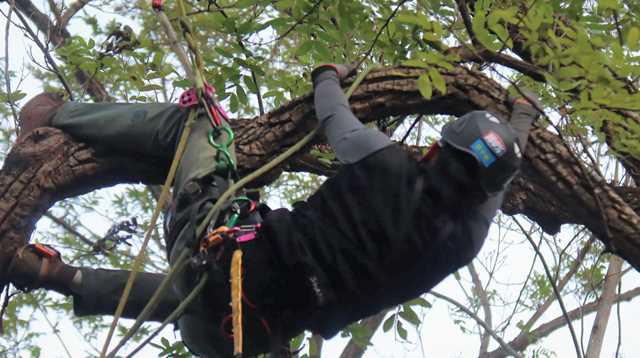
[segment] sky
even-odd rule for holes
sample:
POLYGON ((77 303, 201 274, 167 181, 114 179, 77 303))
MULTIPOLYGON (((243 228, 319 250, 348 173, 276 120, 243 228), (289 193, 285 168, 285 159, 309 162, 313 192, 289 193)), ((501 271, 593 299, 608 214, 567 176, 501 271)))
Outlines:
MULTIPOLYGON (((391 332, 384 334, 379 331, 374 337, 372 346, 368 349, 365 357, 471 357, 476 354, 479 344, 478 334, 474 333, 463 333, 452 317, 452 307, 448 304, 427 295, 426 299, 435 305, 427 311, 419 313, 423 316, 423 324, 417 329, 409 329, 408 343, 403 341, 391 332)), ((479 256, 486 258, 491 256, 499 248, 505 251, 505 241, 508 242, 505 260, 493 279, 505 285, 500 285, 501 294, 514 300, 518 293, 518 284, 525 277, 532 259, 532 251, 522 237, 511 235, 499 241, 501 234, 494 225, 479 256)), ((640 316, 640 304, 636 301, 620 304, 622 323, 621 337, 623 344, 623 357, 636 357, 640 351, 640 342, 637 338, 636 318, 640 316)), ((575 356, 568 329, 565 326, 543 340, 541 346, 550 351, 554 352, 556 357, 571 357, 575 356)), ((27 57, 31 44, 25 41, 16 29, 12 27, 9 44, 11 69, 18 71, 31 60, 27 57)), ((70 348, 73 357, 85 357, 85 348, 82 344, 83 338, 74 328, 62 329, 62 338, 70 348)), ((605 340, 602 357, 614 357, 618 338, 616 313, 614 308, 605 340)), ((447 295, 461 302, 466 302, 464 294, 452 275, 433 289, 447 295)), ((40 341, 43 347, 47 347, 46 357, 66 357, 60 343, 52 334, 40 341)), ((338 336, 327 343, 324 348, 326 357, 337 357, 348 340, 338 336)), ((634 271, 627 274, 623 280, 623 291, 636 287, 640 284, 640 274, 634 271)), ((594 315, 589 315, 583 322, 575 321, 574 326, 579 336, 582 328, 585 334, 585 347, 588 340, 588 336, 594 315)), ((40 88, 37 82, 30 78, 26 78, 20 89, 31 96, 39 92, 40 88)), ((98 231, 105 232, 109 226, 97 218, 88 218, 86 223, 98 231)), ((545 322, 558 316, 560 311, 556 303, 542 318, 539 323, 545 322)), ((0 41, 0 57, 4 57, 5 39, 5 20, 0 18, 0 27, 2 34, 0 41)), ((494 313, 494 321, 498 321, 511 310, 496 307, 494 313)), ((40 319, 33 328, 45 331, 49 329, 44 320, 40 319)), ((578 303, 569 295, 565 298, 569 310, 576 307, 578 303)), ((156 349, 146 349, 139 357, 156 357, 156 349)), ((54 321, 61 320, 63 328, 70 327, 70 322, 62 318, 52 317, 54 321)), ((487 273, 478 266, 482 280, 486 283, 487 273)), ((517 331, 507 331, 506 340, 515 337, 517 331)), ((470 329, 475 327, 469 320, 465 326, 470 329)), ((41 223, 38 230, 47 230, 45 225, 41 223)), ((174 333, 168 332, 164 335, 172 339, 174 333)), ((560 235, 571 236, 572 232, 566 231, 560 235)), ((468 275, 462 273, 462 280, 468 280, 468 275)), ((491 349, 497 347, 496 342, 492 340, 491 349)), ((7 9, 6 2, 0 5, 3 10, 7 9)))

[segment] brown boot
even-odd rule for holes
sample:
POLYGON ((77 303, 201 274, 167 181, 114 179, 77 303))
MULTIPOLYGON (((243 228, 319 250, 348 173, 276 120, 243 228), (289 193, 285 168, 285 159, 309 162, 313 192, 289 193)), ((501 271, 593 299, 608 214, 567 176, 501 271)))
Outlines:
POLYGON ((63 262, 58 251, 47 245, 41 244, 29 244, 19 249, 9 265, 6 276, 8 281, 21 290, 30 290, 39 288, 43 288, 56 291, 63 294, 68 295, 72 293, 71 289, 72 281, 78 269, 68 265, 63 262))
POLYGON ((19 122, 18 141, 33 130, 40 127, 51 126, 51 122, 57 111, 65 102, 59 93, 53 93, 46 92, 39 94, 26 103, 19 114, 19 122))

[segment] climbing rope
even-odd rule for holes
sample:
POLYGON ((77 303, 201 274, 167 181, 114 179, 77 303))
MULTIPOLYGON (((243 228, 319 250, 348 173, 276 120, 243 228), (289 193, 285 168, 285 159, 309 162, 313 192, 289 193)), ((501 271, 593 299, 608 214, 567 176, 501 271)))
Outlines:
MULTIPOLYGON (((320 128, 316 127, 296 143, 285 151, 272 160, 232 185, 224 192, 216 202, 200 225, 196 230, 196 237, 200 237, 208 227, 208 223, 216 220, 223 205, 234 193, 256 179, 280 165, 294 154, 310 143, 320 128)), ((191 254, 191 249, 185 248, 180 254, 178 258, 148 303, 134 323, 135 330, 130 330, 118 345, 118 347, 123 346, 126 342, 131 337, 144 321, 143 313, 147 316, 152 310, 149 308, 157 305, 161 297, 170 287, 169 283, 183 264, 187 262, 188 258, 191 254)), ((191 292, 151 336, 144 340, 128 357, 139 351, 147 344, 169 323, 173 322, 196 297, 198 293, 202 290, 205 280, 203 275, 196 287, 191 292)), ((368 67, 359 74, 345 94, 348 99, 372 69, 374 67, 368 67)), ((116 349, 110 353, 109 357, 115 357, 116 349)), ((235 199, 241 199, 241 197, 235 199)))
MULTIPOLYGON (((183 2, 178 0, 180 24, 195 64, 194 79, 197 97, 214 128, 208 134, 209 144, 213 146, 222 157, 218 162, 218 170, 230 170, 235 174, 236 164, 228 150, 233 144, 233 133, 221 116, 226 120, 226 115, 209 92, 203 74, 203 62, 188 25, 183 19, 186 13, 183 2), (226 141, 217 144, 215 140, 220 130, 226 134, 226 141)), ((193 124, 197 117, 197 110, 192 108, 179 142, 157 206, 153 214, 141 248, 133 263, 131 272, 124 289, 117 308, 100 357, 104 358, 118 321, 121 316, 130 294, 133 283, 141 266, 145 251, 161 210, 167 200, 170 187, 173 181, 193 124)), ((229 187, 217 201, 196 230, 196 237, 201 237, 210 222, 215 222, 223 205, 233 195, 247 184, 280 164, 311 141, 319 129, 317 127, 293 146, 270 162, 229 187)), ((184 248, 159 287, 127 333, 107 357, 115 357, 116 353, 132 336, 158 305, 160 298, 169 288, 173 278, 183 270, 191 253, 189 248, 184 248)), ((241 303, 242 290, 241 269, 241 251, 237 249, 233 256, 232 273, 233 298, 232 303, 234 339, 234 354, 242 356, 242 334, 241 303)), ((206 272, 192 291, 166 320, 161 327, 176 319, 195 298, 205 285, 207 276, 206 272)), ((348 98, 368 73, 369 69, 358 76, 347 93, 348 98)), ((153 0, 153 8, 157 11, 162 11, 162 0, 153 0)), ((134 353, 138 351, 157 334, 159 330, 137 347, 134 353)))
POLYGON ((243 340, 242 317, 242 294, 243 290, 242 285, 242 250, 236 249, 232 256, 230 275, 231 281, 231 296, 232 320, 234 349, 234 357, 242 356, 243 350, 243 340))
POLYGON ((154 230, 157 220, 169 196, 169 189, 175 177, 177 171, 178 165, 186 147, 187 140, 191 131, 191 126, 195 121, 196 111, 191 111, 180 139, 166 179, 162 189, 158 203, 153 213, 140 250, 132 265, 131 272, 127 281, 115 312, 113 320, 103 347, 101 353, 101 357, 104 358, 116 327, 117 323, 123 312, 137 274, 141 267, 145 254, 146 248, 150 240, 152 231, 154 230))
MULTIPOLYGON (((184 153, 191 128, 197 117, 197 111, 195 107, 190 112, 173 159, 157 205, 153 213, 140 250, 132 265, 131 271, 115 312, 114 317, 101 352, 101 358, 105 357, 115 329, 125 307, 138 272, 141 268, 147 247, 159 216, 169 196, 169 189, 175 177, 179 163, 184 153)), ((194 79, 197 98, 208 105, 204 107, 207 114, 212 123, 222 123, 218 115, 226 117, 220 109, 212 95, 208 95, 206 84, 203 75, 203 62, 196 45, 191 36, 189 27, 186 22, 182 20, 186 13, 182 1, 178 0, 179 6, 180 20, 186 40, 194 58, 195 66, 194 79)), ((138 327, 130 329, 128 333, 109 356, 113 356, 129 337, 134 334, 138 327)), ((162 11, 162 0, 152 0, 152 7, 157 11, 162 11)), ((176 267, 183 267, 181 262, 175 262, 172 274, 167 276, 173 277, 177 272, 176 267)), ((163 280, 164 288, 161 292, 165 292, 171 280, 163 280)), ((148 305, 149 309, 145 314, 150 315, 155 307, 148 305)), ((231 160, 230 166, 235 169, 235 164, 231 160)), ((226 150, 227 158, 231 159, 226 150)), ((224 144, 229 145, 226 141, 221 148, 224 148, 224 144)))

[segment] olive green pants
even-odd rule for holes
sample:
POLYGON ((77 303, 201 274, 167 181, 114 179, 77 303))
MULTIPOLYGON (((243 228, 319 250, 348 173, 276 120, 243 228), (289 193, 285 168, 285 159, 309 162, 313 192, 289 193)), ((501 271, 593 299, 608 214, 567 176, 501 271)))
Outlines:
MULTIPOLYGON (((101 146, 133 156, 138 156, 143 160, 150 157, 170 163, 189 112, 174 104, 95 104, 67 103, 56 113, 52 125, 84 142, 101 146)), ((171 242, 172 251, 169 255, 170 264, 182 249, 193 244, 195 228, 198 223, 193 217, 202 218, 227 186, 226 181, 215 174, 218 157, 216 149, 209 144, 208 137, 211 128, 207 115, 201 114, 193 125, 184 154, 180 162, 174 183, 174 199, 177 203, 173 218, 184 218, 179 226, 174 222, 170 227, 176 242, 171 242)), ((100 285, 86 285, 87 289, 73 299, 78 314, 105 314, 114 310, 119 298, 117 294, 123 288, 128 276, 128 271, 112 271, 83 269, 83 280, 109 276, 107 281, 102 280, 100 285)), ((217 328, 207 315, 201 314, 208 301, 201 297, 195 303, 203 308, 192 307, 178 321, 182 336, 189 347, 201 356, 212 357, 221 356, 215 343, 211 341, 211 331, 217 328)), ((160 305, 162 312, 157 312, 154 318, 159 319, 189 293, 194 284, 193 273, 187 272, 177 279, 173 292, 167 294, 167 299, 160 305)), ((131 295, 134 301, 128 311, 129 315, 135 316, 137 306, 143 307, 145 299, 161 281, 161 277, 143 273, 138 280, 131 295)), ((225 134, 221 134, 215 141, 226 140, 225 134)), ((231 157, 235 160, 234 148, 230 148, 231 157)))

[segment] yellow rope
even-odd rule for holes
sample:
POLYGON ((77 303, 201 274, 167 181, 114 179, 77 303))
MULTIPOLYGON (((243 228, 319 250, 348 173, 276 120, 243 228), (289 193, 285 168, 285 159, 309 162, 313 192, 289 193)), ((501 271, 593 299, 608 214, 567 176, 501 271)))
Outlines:
POLYGON ((231 270, 230 274, 231 278, 231 293, 232 321, 234 345, 234 357, 242 356, 243 350, 243 339, 242 316, 242 251, 238 249, 233 252, 231 266, 231 270))
POLYGON ((169 190, 177 172, 178 165, 186 147, 187 140, 191 131, 191 127, 197 115, 197 110, 191 110, 178 144, 170 169, 164 184, 162 190, 158 203, 152 215, 148 228, 145 233, 144 239, 141 248, 132 265, 132 269, 116 309, 113 320, 103 347, 101 353, 101 358, 105 357, 117 323, 123 312, 137 274, 142 265, 145 254, 146 248, 150 240, 152 232, 155 228, 156 223, 161 211, 169 197, 169 190))

